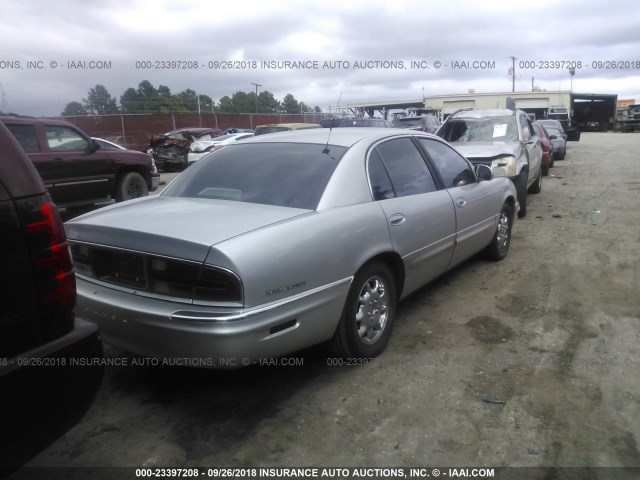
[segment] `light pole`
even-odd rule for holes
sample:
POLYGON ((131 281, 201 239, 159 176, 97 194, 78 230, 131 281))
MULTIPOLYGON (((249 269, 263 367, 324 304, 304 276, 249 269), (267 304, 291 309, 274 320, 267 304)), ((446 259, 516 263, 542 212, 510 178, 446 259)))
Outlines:
POLYGON ((515 92, 515 63, 516 57, 512 56, 508 58, 511 58, 512 60, 512 92, 515 92))
POLYGON ((572 93, 572 81, 573 77, 575 74, 575 68, 569 68, 570 80, 570 93, 572 93))
POLYGON ((258 87, 260 87, 263 85, 252 82, 250 83, 255 86, 255 91, 256 101, 255 99, 256 107, 256 115, 258 112, 258 87))
POLYGON ((199 127, 202 127, 201 107, 200 100, 200 95, 197 95, 197 104, 199 120, 199 127))

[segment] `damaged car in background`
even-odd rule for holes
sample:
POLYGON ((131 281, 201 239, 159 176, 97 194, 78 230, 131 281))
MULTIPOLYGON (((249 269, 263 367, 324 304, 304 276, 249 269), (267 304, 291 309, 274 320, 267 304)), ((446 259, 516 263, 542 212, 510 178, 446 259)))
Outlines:
POLYGON ((527 208, 527 193, 537 194, 541 191, 542 181, 542 148, 540 139, 526 113, 521 110, 497 109, 463 109, 450 114, 436 133, 448 142, 474 165, 482 164, 490 167, 494 175, 507 177, 512 180, 516 188, 520 205, 519 216, 525 217, 527 208))
POLYGON ((146 147, 145 152, 151 154, 158 169, 162 171, 180 171, 185 169, 188 165, 188 156, 191 144, 196 141, 203 141, 210 140, 225 133, 221 130, 212 128, 181 128, 164 133, 161 135, 155 135, 151 137, 149 145, 146 147))
POLYGON ((158 196, 114 206, 73 219, 66 224, 77 276, 79 313, 99 325, 105 341, 121 349, 149 357, 194 359, 191 366, 235 369, 326 342, 335 356, 368 359, 382 353, 392 330, 397 302, 479 251, 492 260, 503 260, 509 250, 512 226, 519 208, 511 180, 494 176, 486 165, 474 167, 443 140, 427 133, 395 129, 347 128, 332 130, 317 129, 261 135, 228 145, 202 158, 180 175, 158 196))
POLYGON ((190 147, 190 151, 188 155, 188 164, 190 165, 209 153, 225 146, 243 139, 253 137, 255 133, 251 132, 242 132, 240 133, 230 133, 219 136, 211 140, 205 140, 193 142, 190 147))

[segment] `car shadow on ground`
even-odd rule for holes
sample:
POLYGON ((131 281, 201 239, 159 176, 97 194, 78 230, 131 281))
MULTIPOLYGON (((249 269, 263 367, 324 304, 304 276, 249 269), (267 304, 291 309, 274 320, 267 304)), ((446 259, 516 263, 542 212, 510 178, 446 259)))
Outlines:
POLYGON ((20 370, 13 372, 3 379, 1 384, 0 413, 1 436, 0 441, 0 478, 4 478, 23 465, 53 443, 79 422, 91 406, 102 381, 105 368, 99 367, 26 366, 20 370))

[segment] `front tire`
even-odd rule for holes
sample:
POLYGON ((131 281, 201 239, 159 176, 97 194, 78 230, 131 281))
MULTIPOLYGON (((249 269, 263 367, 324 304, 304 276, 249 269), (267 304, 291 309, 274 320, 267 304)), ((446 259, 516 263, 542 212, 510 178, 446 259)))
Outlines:
POLYGON ((490 260, 499 261, 506 257, 510 246, 511 234, 513 223, 513 209, 509 204, 505 203, 503 206, 498 219, 498 224, 491 243, 487 247, 485 253, 486 257, 490 260))
POLYGON ((541 192, 542 182, 542 168, 540 168, 538 174, 535 181, 528 190, 528 192, 533 194, 537 194, 541 192))
POLYGON ((516 188, 517 196, 520 207, 518 214, 521 218, 526 216, 527 208, 526 201, 527 203, 527 172, 523 170, 516 178, 515 184, 516 188))
POLYGON ((115 196, 116 201, 119 202, 141 197, 147 196, 149 192, 147 183, 143 176, 136 172, 128 172, 120 176, 117 182, 115 196))
POLYGON ((339 324, 329 345, 331 352, 341 358, 369 358, 377 356, 384 350, 389 339, 395 315, 396 294, 395 281, 388 266, 380 261, 375 261, 366 265, 356 275, 348 295, 339 324))
POLYGON ((542 175, 544 176, 549 176, 550 164, 548 165, 543 165, 542 168, 542 175))

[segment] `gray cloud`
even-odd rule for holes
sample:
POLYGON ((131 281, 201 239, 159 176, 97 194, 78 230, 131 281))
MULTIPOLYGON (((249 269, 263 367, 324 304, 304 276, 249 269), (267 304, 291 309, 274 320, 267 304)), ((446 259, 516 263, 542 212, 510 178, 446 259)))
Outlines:
POLYGON ((583 65, 573 77, 573 91, 617 94, 622 98, 640 98, 640 38, 637 34, 640 12, 621 0, 591 6, 576 0, 561 2, 532 2, 523 6, 508 2, 492 2, 489 6, 470 1, 326 2, 243 2, 225 7, 218 3, 191 1, 130 2, 122 0, 108 0, 94 5, 67 0, 45 3, 34 0, 5 0, 0 32, 0 84, 5 95, 0 98, 0 109, 35 115, 58 115, 69 101, 81 101, 95 84, 103 84, 118 101, 124 91, 146 79, 156 86, 168 85, 175 94, 189 87, 216 100, 239 90, 252 91, 254 81, 281 99, 288 93, 310 105, 325 108, 336 103, 341 91, 344 103, 421 98, 423 88, 425 94, 463 93, 472 88, 478 92, 511 91, 511 81, 506 72, 512 63, 510 56, 517 57, 516 90, 530 90, 532 82, 545 90, 569 89, 570 77, 567 68, 520 68, 520 62, 557 61, 580 61, 583 65), (209 61, 237 59, 260 62, 270 60, 347 61, 351 67, 315 70, 243 68, 238 69, 156 70, 136 68, 136 60, 169 60, 196 61, 205 66, 209 61), (110 69, 68 69, 68 62, 96 60, 110 62, 110 69), (453 62, 461 63, 485 60, 492 68, 452 68, 453 62), (405 69, 376 67, 374 61, 403 62, 405 69), (429 69, 409 68, 412 60, 428 63, 429 69), (26 69, 27 61, 41 61, 44 69, 26 69), (623 62, 615 68, 607 68, 603 62, 623 62), (365 68, 354 69, 355 62, 364 63, 365 68), (433 68, 434 61, 442 62, 442 68, 433 68), (56 69, 50 68, 53 61, 60 63, 56 69))

